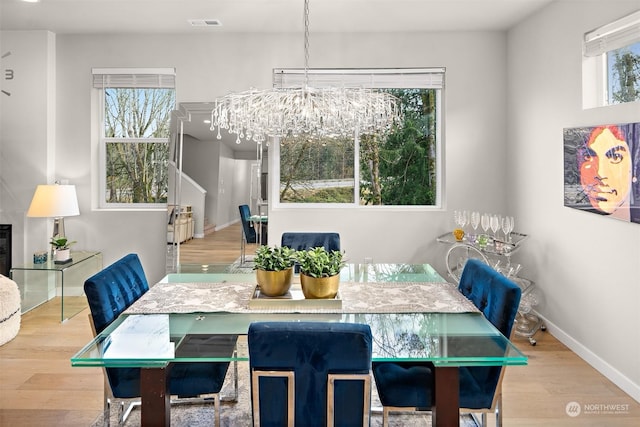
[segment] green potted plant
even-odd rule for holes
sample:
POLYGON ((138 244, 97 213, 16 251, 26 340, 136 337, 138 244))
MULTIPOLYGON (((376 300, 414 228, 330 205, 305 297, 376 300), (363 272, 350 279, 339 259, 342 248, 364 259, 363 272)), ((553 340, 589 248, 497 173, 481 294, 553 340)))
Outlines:
POLYGON ((296 252, 296 259, 300 266, 300 280, 304 297, 310 299, 333 298, 337 295, 339 284, 339 274, 345 263, 342 252, 336 250, 328 251, 323 247, 317 247, 296 252))
POLYGON ((54 263, 63 263, 67 262, 71 260, 70 253, 70 246, 77 242, 75 241, 70 241, 65 237, 61 236, 57 236, 52 238, 50 242, 54 249, 54 263))
POLYGON ((256 271, 256 279, 260 288, 260 292, 266 296, 272 297, 284 295, 289 291, 293 275, 293 265, 295 261, 294 255, 296 251, 288 247, 269 246, 265 245, 258 247, 254 260, 254 268, 256 271))

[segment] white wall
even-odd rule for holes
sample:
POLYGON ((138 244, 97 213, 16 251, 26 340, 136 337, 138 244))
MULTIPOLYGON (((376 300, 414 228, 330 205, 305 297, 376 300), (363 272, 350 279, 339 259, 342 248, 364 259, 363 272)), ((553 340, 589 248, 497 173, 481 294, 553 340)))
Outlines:
MULTIPOLYGON (((445 133, 447 148, 446 179, 447 209, 437 212, 370 210, 307 212, 271 212, 270 236, 276 239, 284 229, 335 229, 343 234, 344 246, 350 259, 357 260, 369 256, 378 261, 421 261, 434 263, 442 271, 444 247, 434 243, 436 236, 449 230, 451 209, 465 207, 499 212, 504 210, 505 196, 500 189, 504 181, 505 116, 505 65, 506 39, 503 33, 426 33, 389 35, 371 34, 314 36, 311 59, 312 67, 408 67, 447 66, 446 118, 445 133)), ((300 67, 303 61, 299 37, 295 35, 216 35, 212 36, 128 35, 57 35, 58 68, 57 142, 66 159, 65 166, 74 170, 74 179, 80 183, 79 196, 86 207, 91 191, 89 146, 91 139, 90 71, 92 67, 177 67, 177 102, 210 101, 232 90, 242 90, 252 86, 265 88, 270 86, 272 69, 278 67, 300 67)), ((151 281, 159 279, 164 273, 166 213, 99 212, 86 209, 80 218, 89 234, 83 238, 105 253, 106 264, 131 251, 139 252, 151 281)), ((235 216, 236 206, 232 205, 228 214, 235 216)))
POLYGON ((312 211, 293 208, 280 208, 269 212, 269 243, 279 243, 282 232, 310 230, 340 232, 341 245, 350 261, 358 262, 367 257, 377 262, 428 262, 434 265, 442 275, 446 275, 443 258, 446 247, 435 242, 437 236, 452 228, 452 210, 464 208, 505 214, 506 194, 503 190, 507 176, 505 171, 506 157, 506 85, 506 36, 500 33, 425 33, 421 34, 368 34, 350 38, 322 35, 323 52, 331 52, 333 60, 313 61, 313 66, 326 67, 337 64, 345 68, 363 66, 380 67, 446 66, 445 122, 443 127, 446 153, 445 174, 445 205, 443 209, 387 208, 317 209, 312 211))
POLYGON ((640 121, 640 107, 638 103, 582 111, 581 55, 583 34, 640 8, 640 1, 558 1, 509 32, 508 59, 508 173, 505 189, 509 196, 508 208, 515 213, 517 226, 532 234, 522 251, 527 263, 525 274, 531 274, 544 294, 539 308, 552 332, 640 402, 640 345, 637 339, 640 325, 640 224, 628 223, 568 208, 563 206, 563 128, 640 121))
MULTIPOLYGON (((13 265, 23 264, 23 253, 30 258, 35 251, 50 249, 49 239, 52 234, 53 220, 42 218, 27 218, 26 213, 37 184, 53 184, 55 179, 67 179, 73 177, 66 171, 56 174, 54 169, 55 153, 55 109, 51 106, 55 101, 56 53, 55 34, 44 31, 27 32, 12 31, 0 33, 0 54, 12 53, 2 60, 2 88, 11 95, 0 94, 0 223, 12 224, 13 239, 13 265), (13 69, 14 77, 11 81, 4 78, 6 69, 13 69)), ((75 218, 66 219, 67 230, 74 229, 75 218)))
POLYGON ((219 162, 219 143, 212 141, 201 141, 185 134, 183 146, 183 170, 201 186, 206 190, 203 224, 205 217, 210 223, 217 224, 217 219, 215 214, 217 205, 217 193, 219 162))

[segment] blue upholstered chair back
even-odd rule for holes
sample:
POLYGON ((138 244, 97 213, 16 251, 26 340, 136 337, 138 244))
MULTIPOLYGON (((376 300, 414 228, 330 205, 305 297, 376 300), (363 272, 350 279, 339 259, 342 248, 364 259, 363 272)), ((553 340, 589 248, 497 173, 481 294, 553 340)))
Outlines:
MULTIPOLYGON (((521 297, 521 289, 513 282, 486 264, 476 259, 469 259, 466 264, 459 283, 459 289, 484 315, 502 334, 509 338, 511 333, 521 297)), ((488 366, 486 367, 460 367, 460 405, 465 408, 476 409, 491 408, 503 366, 488 366)))
MULTIPOLYGON (((260 370, 286 371, 293 370, 295 374, 295 426, 327 426, 327 373, 353 373, 369 375, 371 364, 372 340, 371 331, 369 325, 359 324, 319 322, 261 322, 251 324, 248 333, 249 358, 251 371, 260 370)), ((287 409, 287 379, 280 377, 274 378, 261 378, 259 389, 260 423, 261 427, 286 425, 287 409)), ((337 426, 362 426, 363 419, 362 415, 364 386, 361 381, 336 381, 335 417, 337 426)))
POLYGON ((316 247, 325 247, 326 251, 331 251, 335 250, 340 251, 340 237, 338 233, 332 232, 285 232, 282 236, 280 245, 292 248, 296 250, 305 250, 316 247))
MULTIPOLYGON (((281 247, 289 247, 296 250, 305 250, 317 247, 324 247, 327 251, 340 250, 340 237, 338 233, 332 232, 286 232, 282 234, 281 241, 281 247)), ((299 265, 297 262, 294 267, 296 273, 298 273, 300 269, 299 265)))
POLYGON ((486 264, 476 259, 469 258, 463 271, 458 288, 460 292, 468 298, 502 334, 509 338, 517 312, 521 295, 521 290, 515 283, 486 264))
MULTIPOLYGON (((96 333, 100 333, 133 303, 149 290, 149 286, 142 265, 137 254, 128 254, 89 278, 83 283, 96 333)), ((173 366, 170 375, 170 391, 172 395, 188 397, 212 393, 218 393, 223 383, 229 363, 178 363, 173 366)), ((117 398, 134 398, 140 396, 140 368, 105 368, 113 396, 117 398)))
POLYGON ((149 287, 142 265, 137 254, 129 254, 87 279, 84 284, 84 289, 88 302, 93 320, 96 333, 100 333, 128 307, 148 291, 149 287))
POLYGON ((256 237, 257 237, 255 229, 253 225, 249 219, 251 215, 249 206, 245 204, 246 205, 240 205, 239 208, 240 216, 244 234, 247 243, 257 243, 256 237))

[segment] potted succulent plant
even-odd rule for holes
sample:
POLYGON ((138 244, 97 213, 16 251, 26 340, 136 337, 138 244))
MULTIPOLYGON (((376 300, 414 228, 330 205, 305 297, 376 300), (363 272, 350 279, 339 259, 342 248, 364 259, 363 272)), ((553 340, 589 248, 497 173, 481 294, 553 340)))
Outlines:
POLYGON ((65 237, 56 236, 52 238, 50 242, 54 249, 54 263, 63 263, 71 261, 70 252, 70 246, 77 242, 75 241, 70 241, 65 237))
POLYGON ((265 295, 270 297, 281 296, 287 293, 290 289, 293 273, 293 267, 295 260, 294 256, 296 251, 288 247, 269 246, 264 245, 257 248, 254 260, 257 281, 260 288, 260 292, 265 295))
POLYGON ((300 266, 300 280, 304 296, 309 299, 334 298, 337 294, 339 285, 340 271, 345 265, 342 252, 336 250, 332 251, 328 251, 323 247, 316 247, 309 249, 296 252, 296 259, 300 266))

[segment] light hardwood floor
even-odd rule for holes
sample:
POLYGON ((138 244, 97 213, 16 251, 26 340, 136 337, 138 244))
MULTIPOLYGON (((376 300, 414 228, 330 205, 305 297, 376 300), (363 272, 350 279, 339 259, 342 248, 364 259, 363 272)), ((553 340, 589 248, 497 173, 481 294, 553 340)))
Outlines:
MULTIPOLYGON (((0 348, 0 426, 38 427, 45 426, 90 426, 102 409, 102 371, 97 368, 71 368, 69 358, 92 338, 86 310, 64 323, 60 323, 60 307, 55 300, 23 315, 20 335, 0 348)), ((640 405, 560 343, 549 332, 541 332, 536 335, 538 346, 530 346, 526 339, 517 338, 513 341, 529 358, 529 365, 524 367, 511 367, 507 369, 503 385, 504 426, 640 426, 640 405), (583 413, 576 417, 567 416, 566 407, 570 402, 578 402, 583 413), (584 414, 585 409, 590 409, 591 413, 584 414), (617 409, 619 413, 606 413, 617 409)), ((204 261, 231 262, 239 256, 239 227, 233 226, 207 237, 214 244, 208 250, 201 247, 205 239, 197 239, 183 246, 183 262, 200 263, 204 261), (206 251, 207 258, 198 258, 206 251)), ((246 253, 253 254, 253 248, 246 253)))

